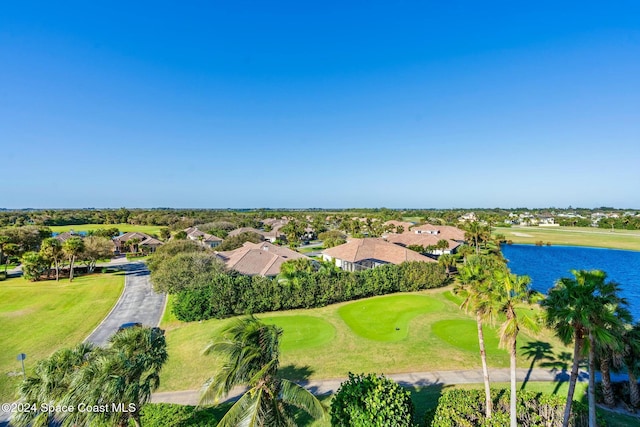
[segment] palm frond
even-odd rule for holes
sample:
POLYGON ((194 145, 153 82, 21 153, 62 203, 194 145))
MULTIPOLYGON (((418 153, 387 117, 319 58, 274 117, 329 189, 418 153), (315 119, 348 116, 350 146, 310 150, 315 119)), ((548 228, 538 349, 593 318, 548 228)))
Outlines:
POLYGON ((279 398, 286 403, 292 405, 305 411, 315 419, 323 419, 327 416, 327 411, 323 404, 310 392, 306 389, 295 383, 286 379, 282 379, 280 382, 280 389, 279 398))

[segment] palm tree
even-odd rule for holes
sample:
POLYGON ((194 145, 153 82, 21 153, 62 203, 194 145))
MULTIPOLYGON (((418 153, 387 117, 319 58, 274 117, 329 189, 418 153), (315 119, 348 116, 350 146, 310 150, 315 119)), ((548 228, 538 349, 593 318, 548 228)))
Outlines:
POLYGON ((466 262, 459 271, 459 279, 463 289, 457 289, 456 292, 460 292, 466 297, 460 307, 466 310, 472 309, 476 317, 478 340, 483 373, 483 377, 485 392, 485 415, 488 420, 492 415, 492 403, 490 391, 490 384, 484 339, 483 326, 484 321, 491 318, 493 314, 493 298, 489 272, 489 263, 486 257, 476 256, 469 257, 467 264, 466 262))
POLYGON ((74 264, 78 255, 84 251, 84 244, 83 240, 79 237, 72 237, 63 242, 62 249, 65 255, 69 258, 70 268, 70 281, 73 281, 74 274, 74 264))
POLYGON ((640 391, 638 385, 638 375, 640 375, 640 323, 635 323, 632 328, 627 328, 623 336, 624 349, 622 355, 627 370, 630 390, 630 402, 633 407, 640 407, 640 391))
POLYGON ((502 324, 499 331, 500 341, 500 345, 505 348, 510 352, 510 379, 511 383, 510 408, 510 423, 511 427, 517 427, 517 416, 516 409, 517 395, 516 372, 517 338, 521 326, 531 330, 536 330, 536 324, 534 320, 525 315, 518 316, 516 310, 516 306, 523 303, 530 303, 533 295, 529 287, 530 279, 528 276, 517 276, 506 271, 502 270, 497 270, 494 274, 494 279, 496 283, 495 292, 495 298, 499 308, 500 312, 504 313, 506 319, 502 324))
POLYGON ((612 282, 605 283, 606 274, 600 270, 586 271, 573 271, 574 278, 562 278, 556 284, 542 304, 546 309, 547 322, 555 331, 558 336, 565 344, 574 343, 573 361, 570 378, 569 388, 563 421, 563 427, 568 427, 580 359, 585 346, 585 340, 588 345, 589 365, 589 388, 588 392, 589 408, 589 427, 595 427, 595 354, 596 344, 605 345, 615 340, 610 330, 620 323, 616 315, 618 307, 626 305, 626 301, 618 296, 619 286, 612 282))
POLYGON ((487 232, 487 228, 478 222, 474 221, 467 224, 466 228, 465 239, 473 241, 475 248, 475 252, 477 256, 479 253, 479 245, 488 238, 487 232))
POLYGON ((438 259, 438 263, 446 269, 446 273, 448 277, 450 276, 451 272, 451 268, 456 265, 456 260, 454 256, 450 254, 442 254, 438 259))
POLYGON ((595 351, 600 363, 601 382, 604 404, 610 407, 615 406, 615 398, 611 380, 611 368, 617 369, 621 367, 624 348, 624 337, 630 322, 632 321, 632 317, 629 311, 621 305, 616 306, 615 316, 618 318, 618 322, 610 327, 610 332, 612 336, 612 340, 605 342, 596 342, 596 346, 595 351))
POLYGON ((55 267, 56 275, 56 281, 59 281, 59 277, 60 263, 63 257, 62 243, 58 239, 54 238, 48 238, 42 241, 40 252, 43 256, 49 260, 49 268, 52 261, 55 267))
POLYGON ((274 325, 266 325, 251 316, 234 321, 223 333, 224 339, 209 345, 205 350, 205 354, 216 352, 222 353, 226 361, 223 366, 205 385, 199 405, 217 402, 220 398, 225 397, 235 385, 248 385, 249 389, 228 411, 218 425, 222 427, 242 425, 247 426, 287 426, 294 425, 291 416, 287 414, 285 405, 292 405, 304 410, 315 418, 323 418, 327 410, 309 391, 288 380, 277 378, 279 363, 279 340, 283 330, 274 325))
POLYGON ((91 406, 114 402, 121 405, 126 411, 110 411, 103 413, 74 413, 69 421, 82 425, 93 425, 96 416, 112 425, 127 426, 131 420, 137 427, 141 426, 140 415, 141 407, 150 400, 152 392, 158 389, 160 382, 159 374, 168 357, 164 331, 158 328, 132 327, 123 330, 113 335, 108 348, 96 357, 93 362, 82 367, 74 377, 69 392, 66 396, 68 403, 81 402, 91 406))
POLYGON ((5 264, 5 275, 6 277, 9 261, 12 256, 14 257, 19 255, 21 253, 21 249, 20 246, 14 243, 6 243, 3 248, 6 259, 5 264))
MULTIPOLYGON (((96 349, 90 344, 82 343, 71 349, 58 350, 47 359, 37 362, 33 371, 19 386, 20 400, 30 407, 41 408, 43 404, 57 404, 63 401, 72 381, 74 373, 91 358, 96 349)), ((48 426, 54 415, 60 422, 68 413, 63 412, 53 414, 49 412, 25 411, 19 411, 12 416, 11 424, 17 427, 36 426, 48 426)))

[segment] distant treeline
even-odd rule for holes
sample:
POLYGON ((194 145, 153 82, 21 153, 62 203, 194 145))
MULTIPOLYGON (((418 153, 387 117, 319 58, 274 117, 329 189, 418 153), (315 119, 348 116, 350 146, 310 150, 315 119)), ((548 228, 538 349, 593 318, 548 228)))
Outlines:
POLYGON ((364 208, 342 209, 236 209, 173 209, 167 208, 145 209, 88 209, 0 210, 0 227, 7 226, 37 225, 46 226, 93 224, 115 224, 126 223, 136 225, 148 225, 165 226, 175 230, 195 225, 222 221, 226 221, 240 226, 255 226, 260 219, 284 217, 301 218, 308 217, 325 218, 329 216, 350 218, 355 217, 376 218, 383 221, 410 218, 415 221, 439 224, 456 224, 462 215, 473 212, 478 220, 497 225, 503 224, 509 218, 509 214, 527 212, 534 215, 553 216, 559 224, 570 226, 590 226, 592 213, 617 214, 618 218, 602 218, 597 226, 604 228, 631 229, 640 229, 640 218, 637 211, 631 211, 633 215, 626 215, 627 210, 604 207, 595 209, 571 208, 565 209, 556 208, 538 209, 519 208, 509 209, 396 209, 382 208, 368 209, 364 208), (559 217, 560 213, 573 213, 573 217, 559 217))

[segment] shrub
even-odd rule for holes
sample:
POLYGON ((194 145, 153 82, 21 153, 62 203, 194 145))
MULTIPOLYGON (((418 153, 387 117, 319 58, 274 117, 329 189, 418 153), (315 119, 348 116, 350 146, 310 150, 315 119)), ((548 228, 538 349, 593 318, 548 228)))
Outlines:
MULTIPOLYGON (((447 279, 445 269, 436 263, 409 262, 399 265, 387 265, 360 272, 351 272, 322 269, 314 273, 307 269, 289 271, 291 278, 281 281, 258 276, 248 277, 233 272, 213 274, 183 274, 181 269, 160 267, 151 275, 157 287, 154 275, 166 269, 170 281, 176 284, 163 288, 170 292, 180 289, 174 300, 173 311, 177 318, 184 321, 205 320, 213 317, 220 318, 250 313, 303 308, 321 307, 338 302, 398 292, 415 291, 443 286, 447 279)), ((183 265, 186 271, 194 270, 195 266, 188 263, 183 265)))
POLYGON ((391 379, 373 374, 363 375, 365 374, 355 375, 349 372, 349 379, 341 384, 331 403, 330 413, 332 426, 349 427, 361 427, 412 426, 414 409, 409 392, 391 379))
POLYGON ((141 411, 141 424, 146 427, 163 427, 167 426, 178 427, 206 427, 216 425, 219 420, 214 413, 214 409, 203 409, 199 410, 192 406, 173 404, 160 403, 156 404, 148 404, 144 405, 141 411))
MULTIPOLYGON (((485 427, 495 427, 509 425, 509 390, 491 390, 493 405, 493 411, 491 420, 485 420, 484 390, 467 390, 455 389, 447 391, 440 397, 437 407, 428 412, 425 416, 424 425, 428 427, 453 427, 457 426, 468 427, 478 426, 485 427)), ((517 424, 523 427, 554 426, 562 424, 564 410, 566 399, 560 396, 519 390, 517 402, 517 424)), ((580 402, 574 402, 572 406, 572 427, 588 426, 588 407, 580 402)), ((606 425, 602 420, 598 420, 598 426, 606 425)))
POLYGON ((161 292, 175 293, 187 288, 192 288, 204 286, 208 283, 209 278, 213 275, 224 271, 224 265, 212 252, 188 252, 184 253, 180 253, 155 265, 154 269, 151 274, 151 280, 156 291, 161 292))

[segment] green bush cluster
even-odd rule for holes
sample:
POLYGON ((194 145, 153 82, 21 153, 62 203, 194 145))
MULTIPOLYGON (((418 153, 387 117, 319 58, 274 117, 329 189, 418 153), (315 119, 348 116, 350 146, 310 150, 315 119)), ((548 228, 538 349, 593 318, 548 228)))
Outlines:
MULTIPOLYGON (((164 427, 168 426, 177 427, 206 427, 216 425, 220 421, 212 408, 199 410, 193 406, 173 404, 159 403, 157 404, 146 404, 141 411, 141 424, 146 427, 164 427)), ((133 423, 129 424, 133 427, 133 423)))
MULTIPOLYGON (((471 390, 453 389, 445 392, 439 399, 437 407, 428 412, 425 416, 424 425, 428 427, 501 427, 509 424, 509 390, 491 390, 493 405, 492 419, 485 419, 485 396, 483 390, 471 390)), ((541 427, 561 425, 566 401, 562 396, 525 391, 519 391, 517 397, 517 420, 518 426, 527 427, 541 427)), ((572 415, 571 426, 576 427, 586 427, 588 423, 588 406, 579 402, 574 402, 572 406, 572 415)), ((598 426, 606 425, 603 420, 598 419, 598 426)))
POLYGON ((392 380, 385 377, 373 374, 363 375, 365 374, 355 375, 350 372, 348 380, 342 383, 332 401, 330 411, 332 426, 343 427, 381 427, 394 426, 398 427, 413 426, 413 414, 414 410, 409 391, 405 389, 392 380))
POLYGON ((398 265, 387 265, 359 272, 331 271, 325 269, 315 272, 299 272, 293 278, 286 280, 271 279, 259 276, 245 276, 233 273, 223 273, 210 275, 205 283, 190 285, 185 283, 182 290, 176 294, 173 304, 173 311, 177 318, 184 321, 194 321, 212 318, 223 318, 242 314, 294 309, 320 307, 339 302, 398 292, 406 292, 439 287, 446 283, 447 278, 444 268, 436 263, 408 262, 398 265))

